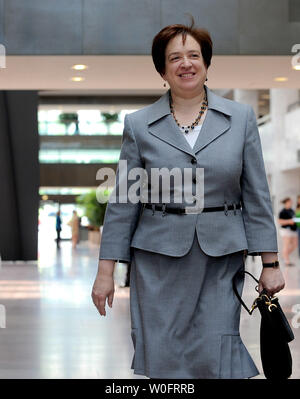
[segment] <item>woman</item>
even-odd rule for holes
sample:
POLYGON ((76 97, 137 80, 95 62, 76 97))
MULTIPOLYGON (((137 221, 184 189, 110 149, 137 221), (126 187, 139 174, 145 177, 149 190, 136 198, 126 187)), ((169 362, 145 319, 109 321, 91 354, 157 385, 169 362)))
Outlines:
MULTIPOLYGON (((256 123, 252 108, 224 99, 216 95, 204 85, 212 54, 212 41, 207 31, 193 27, 193 22, 191 27, 180 25, 167 26, 153 38, 152 53, 155 68, 170 88, 157 102, 125 117, 125 121, 120 161, 127 161, 127 173, 119 162, 115 192, 120 192, 126 176, 128 185, 128 194, 134 186, 129 171, 144 170, 151 180, 144 178, 141 184, 145 206, 135 201, 109 203, 106 211, 99 257, 99 266, 92 293, 93 301, 101 315, 106 315, 105 300, 111 308, 115 289, 112 276, 115 260, 131 263, 130 290, 130 305, 133 342, 135 353, 131 366, 135 373, 154 378, 247 378, 257 375, 258 371, 239 335, 240 304, 232 291, 232 277, 240 269, 244 269, 244 252, 261 253, 262 261, 269 264, 277 260, 276 234, 256 123), (179 204, 176 197, 180 184, 174 181, 157 189, 157 181, 151 176, 161 169, 181 172, 193 194, 179 204), (166 192, 170 192, 170 201, 160 199, 166 192), (150 191, 159 194, 159 199, 152 199, 150 191), (201 200, 204 196, 204 208, 201 200)), ((265 288, 270 293, 278 292, 285 284, 279 267, 267 267, 261 271, 259 290, 265 288)), ((241 293, 244 280, 241 276, 239 287, 241 293)))
POLYGON ((76 210, 73 210, 73 213, 72 218, 68 223, 68 224, 71 228, 72 234, 72 248, 75 249, 78 242, 79 236, 79 218, 76 210))
POLYGON ((297 226, 293 218, 295 217, 295 213, 292 207, 292 199, 288 197, 281 201, 284 205, 284 208, 280 211, 279 216, 279 224, 281 225, 280 232, 283 242, 283 248, 282 252, 284 261, 287 266, 291 266, 295 265, 290 261, 290 255, 298 246, 298 239, 297 226))

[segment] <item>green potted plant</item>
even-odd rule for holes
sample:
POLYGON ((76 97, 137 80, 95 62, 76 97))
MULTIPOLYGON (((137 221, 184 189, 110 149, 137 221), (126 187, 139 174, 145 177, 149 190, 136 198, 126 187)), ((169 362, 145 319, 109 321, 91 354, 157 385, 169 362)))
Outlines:
POLYGON ((79 134, 79 125, 78 114, 76 113, 61 113, 59 116, 59 122, 66 125, 66 128, 68 128, 70 124, 75 123, 76 128, 75 129, 75 134, 79 134))
POLYGON ((103 117, 104 121, 108 128, 108 133, 110 133, 110 125, 113 123, 118 121, 119 119, 119 113, 111 113, 101 112, 101 116, 103 117))
POLYGON ((88 193, 76 197, 76 201, 83 209, 84 214, 89 220, 88 232, 90 242, 98 245, 100 243, 101 235, 101 228, 103 224, 107 203, 109 196, 109 192, 106 190, 96 192, 96 190, 93 190, 88 193), (101 201, 97 200, 100 198, 99 195, 101 196, 101 201))

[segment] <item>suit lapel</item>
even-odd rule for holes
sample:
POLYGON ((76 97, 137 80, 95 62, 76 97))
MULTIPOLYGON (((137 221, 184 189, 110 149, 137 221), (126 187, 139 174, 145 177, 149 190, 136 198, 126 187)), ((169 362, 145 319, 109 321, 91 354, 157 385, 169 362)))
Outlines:
POLYGON ((230 122, 228 118, 223 114, 212 109, 208 109, 206 116, 204 120, 203 125, 193 148, 194 152, 197 153, 218 137, 227 131, 230 127, 230 122))
POLYGON ((149 132, 153 135, 157 137, 167 143, 189 154, 194 155, 194 151, 193 150, 183 135, 176 123, 172 115, 170 114, 164 117, 157 122, 149 126, 149 132))
POLYGON ((208 110, 200 132, 193 149, 190 146, 177 125, 170 111, 169 100, 169 95, 170 89, 153 104, 149 107, 148 116, 148 127, 150 134, 151 134, 184 152, 194 155, 230 128, 230 117, 231 113, 226 100, 220 97, 215 94, 204 85, 207 94, 208 104, 208 110))

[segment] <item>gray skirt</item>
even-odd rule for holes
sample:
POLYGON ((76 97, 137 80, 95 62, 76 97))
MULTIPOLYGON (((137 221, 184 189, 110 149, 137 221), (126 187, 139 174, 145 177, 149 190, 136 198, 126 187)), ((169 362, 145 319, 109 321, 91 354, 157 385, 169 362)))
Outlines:
MULTIPOLYGON (((200 247, 195 233, 193 244, 188 253, 182 257, 174 257, 134 248, 130 276, 130 296, 131 334, 134 350, 131 367, 135 374, 145 375, 150 378, 189 379, 236 379, 249 378, 259 374, 259 372, 241 339, 239 330, 241 306, 232 289, 232 278, 238 269, 244 269, 244 256, 242 251, 218 257, 207 256, 200 247)), ((238 290, 242 294, 244 276, 238 282, 238 290)))

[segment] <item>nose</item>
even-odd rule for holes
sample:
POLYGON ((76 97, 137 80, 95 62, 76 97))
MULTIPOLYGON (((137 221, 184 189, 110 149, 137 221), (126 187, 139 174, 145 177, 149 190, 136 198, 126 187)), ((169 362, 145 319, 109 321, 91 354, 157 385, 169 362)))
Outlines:
POLYGON ((182 66, 187 67, 191 66, 192 65, 191 62, 188 57, 184 56, 182 63, 182 66))

